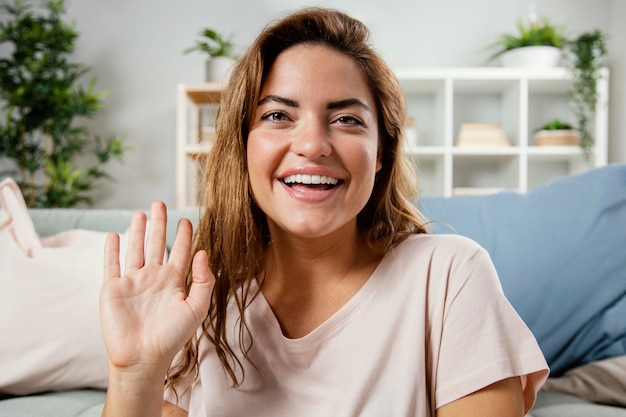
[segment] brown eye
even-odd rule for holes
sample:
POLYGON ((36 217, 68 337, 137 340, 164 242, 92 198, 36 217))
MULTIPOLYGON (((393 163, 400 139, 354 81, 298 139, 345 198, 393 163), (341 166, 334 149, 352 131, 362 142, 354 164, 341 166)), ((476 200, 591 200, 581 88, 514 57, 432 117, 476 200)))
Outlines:
POLYGON ((289 120, 286 114, 282 112, 276 111, 270 111, 272 112, 265 113, 260 119, 265 120, 277 122, 289 120))
POLYGON ((353 116, 342 116, 337 119, 338 123, 342 125, 363 125, 362 121, 359 119, 353 116))

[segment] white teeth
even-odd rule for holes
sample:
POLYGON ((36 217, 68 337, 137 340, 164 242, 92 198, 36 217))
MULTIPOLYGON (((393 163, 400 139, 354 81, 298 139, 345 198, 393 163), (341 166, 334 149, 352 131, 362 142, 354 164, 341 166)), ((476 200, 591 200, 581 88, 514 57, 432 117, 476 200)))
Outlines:
POLYGON ((321 184, 330 185, 336 185, 339 181, 338 179, 326 176, 315 175, 301 174, 294 174, 296 175, 291 175, 284 178, 284 182, 287 184, 293 184, 297 183, 307 185, 317 185, 321 184))

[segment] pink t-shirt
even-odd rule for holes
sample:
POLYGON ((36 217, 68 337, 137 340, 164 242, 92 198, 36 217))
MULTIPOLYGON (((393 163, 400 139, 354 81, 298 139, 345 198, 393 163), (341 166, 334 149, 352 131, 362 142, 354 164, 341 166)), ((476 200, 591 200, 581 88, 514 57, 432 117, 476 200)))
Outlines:
MULTIPOLYGON (((337 312, 308 335, 297 340, 283 337, 279 324, 265 298, 260 293, 245 311, 254 342, 250 355, 259 372, 244 360, 245 380, 239 388, 232 388, 231 381, 223 370, 211 344, 204 340, 200 348, 198 380, 183 394, 188 385, 184 380, 176 389, 180 395, 178 406, 188 411, 191 417, 261 416, 317 417, 324 416, 419 417, 434 416, 437 408, 498 381, 513 376, 521 376, 527 410, 534 402, 536 393, 547 376, 547 365, 534 337, 505 298, 495 270, 486 251, 469 239, 453 235, 417 235, 411 237, 386 254, 364 286, 337 312)), ((230 309, 233 334, 237 334, 235 309, 230 309)), ((171 391, 166 389, 165 400, 176 403, 171 391)), ((237 346, 237 340, 233 337, 231 346, 237 346)))

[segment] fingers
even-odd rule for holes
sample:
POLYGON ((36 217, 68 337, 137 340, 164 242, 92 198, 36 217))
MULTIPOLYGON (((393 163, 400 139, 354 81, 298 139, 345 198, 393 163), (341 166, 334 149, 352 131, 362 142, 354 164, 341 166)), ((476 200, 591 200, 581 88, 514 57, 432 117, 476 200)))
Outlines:
POLYGON ((192 264, 192 275, 193 281, 186 301, 193 311, 196 317, 198 326, 203 321, 208 313, 209 306, 211 298, 211 294, 215 283, 215 278, 209 267, 207 253, 203 250, 199 250, 194 256, 192 264))
POLYGON ((119 235, 116 233, 109 233, 106 238, 105 242, 104 255, 104 279, 120 277, 121 276, 120 267, 119 257, 120 247, 119 235))
POLYGON ((132 217, 129 231, 127 251, 126 254, 124 268, 125 274, 138 269, 142 267, 144 263, 144 247, 146 227, 146 214, 142 212, 137 212, 132 217))
POLYGON ((190 221, 187 219, 181 219, 178 223, 174 242, 170 254, 168 262, 174 266, 182 278, 184 277, 188 264, 191 250, 192 232, 192 227, 190 221))
POLYGON ((166 247, 167 210, 165 204, 159 201, 154 201, 151 206, 150 219, 150 225, 148 237, 146 244, 145 255, 145 264, 162 264, 166 247))

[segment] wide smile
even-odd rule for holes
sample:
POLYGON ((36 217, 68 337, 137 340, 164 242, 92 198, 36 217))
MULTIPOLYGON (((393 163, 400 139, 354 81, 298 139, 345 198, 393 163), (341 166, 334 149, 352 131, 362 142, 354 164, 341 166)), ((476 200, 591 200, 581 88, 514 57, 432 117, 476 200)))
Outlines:
POLYGON ((282 182, 286 185, 291 188, 314 190, 329 190, 334 188, 343 182, 343 180, 323 175, 295 174, 282 178, 282 182))

